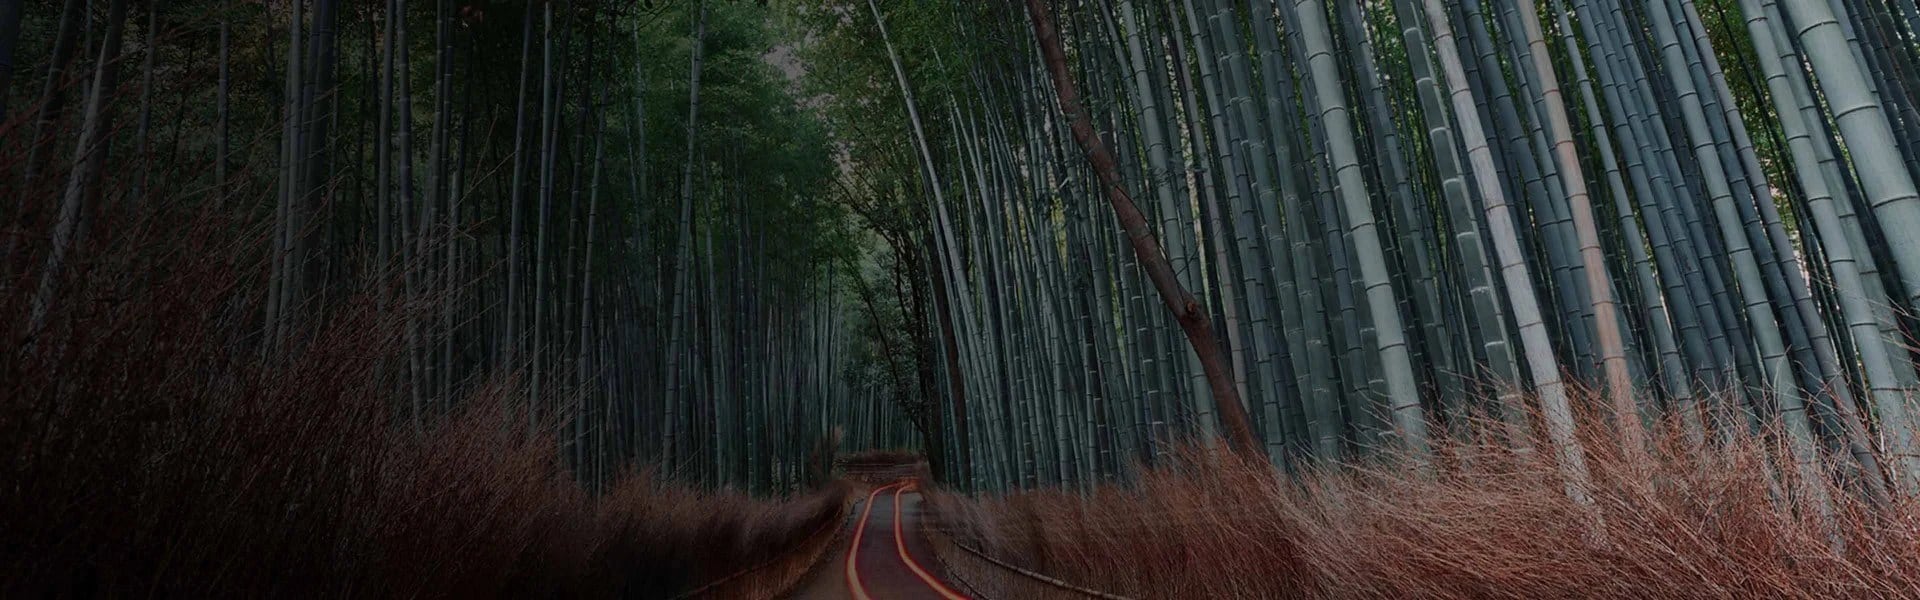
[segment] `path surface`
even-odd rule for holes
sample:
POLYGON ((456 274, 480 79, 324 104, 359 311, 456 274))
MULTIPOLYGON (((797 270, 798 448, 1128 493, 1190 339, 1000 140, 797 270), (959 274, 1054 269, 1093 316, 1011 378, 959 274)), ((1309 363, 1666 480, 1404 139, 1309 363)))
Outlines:
POLYGON ((854 507, 855 518, 843 533, 832 563, 822 566, 813 578, 799 587, 794 598, 804 600, 959 600, 967 598, 941 579, 930 547, 918 533, 922 499, 913 482, 908 480, 876 488, 854 507))

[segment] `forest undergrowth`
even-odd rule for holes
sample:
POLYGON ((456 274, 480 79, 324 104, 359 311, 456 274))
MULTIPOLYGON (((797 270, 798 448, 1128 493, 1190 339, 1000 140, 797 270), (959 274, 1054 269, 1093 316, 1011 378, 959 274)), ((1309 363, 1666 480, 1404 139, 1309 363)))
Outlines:
POLYGON ((1778 467, 1786 450, 1771 432, 1733 432, 1714 444, 1694 444, 1678 425, 1657 428, 1650 465, 1629 463, 1612 435, 1588 434, 1585 443, 1593 473, 1589 503, 1574 502, 1557 467, 1535 454, 1515 453, 1490 433, 1448 437, 1425 470, 1399 459, 1321 466, 1282 482, 1266 466, 1222 452, 1190 448, 1173 464, 1145 470, 1129 486, 1103 485, 1086 494, 1059 490, 1024 491, 984 499, 934 492, 931 535, 960 578, 996 597, 1058 596, 1064 592, 994 566, 957 545, 1073 584, 1134 598, 1920 598, 1920 507, 1913 500, 1868 499, 1844 472, 1822 481, 1797 481, 1778 467), (1818 496, 1830 497, 1831 512, 1812 508, 1818 496))
MULTIPOLYGON (((784 557, 784 550, 830 531, 842 516, 847 489, 834 485, 783 502, 684 487, 647 472, 629 472, 596 495, 581 487, 565 465, 551 423, 531 429, 517 399, 527 392, 512 378, 476 383, 416 432, 396 380, 404 362, 406 305, 364 297, 346 298, 270 353, 258 342, 266 266, 260 252, 264 229, 228 215, 212 202, 198 209, 147 207, 100 211, 38 327, 30 317, 44 252, 32 236, 16 235, 3 259, 17 276, 0 289, 0 338, 8 345, 0 367, 0 438, 6 457, 0 467, 0 597, 188 596, 437 597, 666 597, 784 557)), ((759 597, 790 584, 807 565, 774 565, 735 579, 709 597, 759 597)))

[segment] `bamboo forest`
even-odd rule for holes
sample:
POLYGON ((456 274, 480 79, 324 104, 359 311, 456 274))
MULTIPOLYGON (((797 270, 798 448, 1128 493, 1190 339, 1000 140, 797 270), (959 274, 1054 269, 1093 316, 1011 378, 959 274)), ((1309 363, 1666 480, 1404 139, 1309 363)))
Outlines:
POLYGON ((0 562, 0 598, 173 597, 1003 599, 1056 598, 1920 598, 1920 33, 1920 1, 1900 0, 0 0, 0 562))

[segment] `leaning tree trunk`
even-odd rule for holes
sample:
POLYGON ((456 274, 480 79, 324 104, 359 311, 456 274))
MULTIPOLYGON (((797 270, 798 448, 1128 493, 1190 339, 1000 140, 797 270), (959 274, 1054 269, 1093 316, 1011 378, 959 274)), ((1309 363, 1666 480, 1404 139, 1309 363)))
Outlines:
POLYGON ((70 250, 80 226, 85 201, 96 173, 103 169, 107 150, 103 133, 110 128, 105 108, 106 98, 115 88, 118 71, 118 56, 122 40, 128 0, 114 0, 110 6, 106 34, 95 69, 94 79, 86 105, 72 168, 53 229, 50 249, 31 304, 28 332, 37 332, 45 325, 70 250))
POLYGON ((1130 244, 1164 303, 1179 323, 1206 373, 1210 390, 1218 405, 1221 423, 1233 448, 1248 460, 1263 460, 1262 447, 1251 426, 1208 317, 1197 300, 1181 286, 1142 214, 1123 187, 1114 158, 1097 134, 1079 99, 1058 35, 1044 0, 1027 0, 1028 11, 1063 113, 1069 121, 1073 137, 1086 154, 1130 244))

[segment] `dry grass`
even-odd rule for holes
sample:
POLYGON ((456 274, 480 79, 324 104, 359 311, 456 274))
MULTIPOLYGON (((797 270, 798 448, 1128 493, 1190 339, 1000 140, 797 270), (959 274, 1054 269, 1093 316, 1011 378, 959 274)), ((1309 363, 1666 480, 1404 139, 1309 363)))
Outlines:
MULTIPOLYGON (((1796 482, 1779 474, 1780 450, 1763 435, 1739 434, 1727 444, 1698 449, 1665 427, 1653 464, 1631 468, 1613 452, 1611 439, 1586 439, 1595 474, 1591 510, 1569 501, 1556 468, 1485 441, 1450 441, 1431 477, 1390 461, 1324 468, 1289 482, 1274 481, 1264 467, 1201 451, 1188 452, 1184 464, 1146 471, 1132 487, 1100 487, 1085 495, 1039 490, 980 500, 941 494, 932 500, 939 519, 934 538, 949 537, 1004 560, 1087 587, 1138 598, 1871 598, 1920 597, 1920 506, 1910 503, 1873 506, 1836 481, 1796 482), (1832 518, 1822 518, 1807 500, 1810 486, 1819 486, 1835 498, 1832 518)), ((964 578, 992 597, 1058 597, 1062 592, 1015 578, 941 541, 942 551, 964 578)))
MULTIPOLYGON (((34 332, 25 321, 43 250, 30 240, 0 264, 0 424, 0 597, 140 596, 665 597, 776 557, 771 553, 810 541, 842 515, 846 491, 836 486, 788 503, 688 490, 631 472, 601 498, 585 494, 560 461, 553 438, 523 426, 505 405, 522 395, 509 380, 474 391, 422 434, 407 426, 393 366, 403 346, 404 305, 377 312, 366 299, 343 298, 325 323, 306 323, 285 352, 270 360, 258 345, 263 267, 257 227, 212 211, 194 214, 97 215, 73 259, 48 325, 34 332)), ((706 597, 753 597, 804 566, 776 565, 706 597)))

